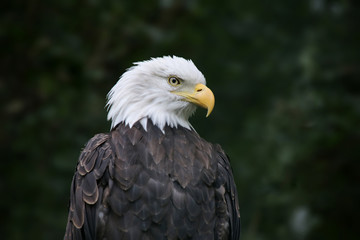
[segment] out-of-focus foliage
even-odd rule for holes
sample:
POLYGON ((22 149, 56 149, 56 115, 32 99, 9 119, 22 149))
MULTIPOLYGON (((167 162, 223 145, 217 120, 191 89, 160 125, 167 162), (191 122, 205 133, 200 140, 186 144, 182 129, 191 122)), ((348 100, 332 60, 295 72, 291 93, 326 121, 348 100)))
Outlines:
POLYGON ((201 135, 210 141, 220 143, 231 157, 240 199, 242 219, 242 240, 289 239, 359 239, 358 219, 360 200, 360 127, 360 21, 359 2, 354 0, 254 1, 247 0, 229 1, 164 0, 158 1, 116 1, 85 0, 21 1, 15 0, 2 3, 0 18, 0 36, 1 160, 1 239, 61 239, 65 229, 70 183, 79 153, 86 141, 96 133, 108 131, 110 124, 106 120, 105 95, 121 74, 132 62, 164 55, 177 55, 192 59, 207 78, 208 84, 215 94, 217 102, 213 114, 206 120, 201 109, 191 121, 201 135))

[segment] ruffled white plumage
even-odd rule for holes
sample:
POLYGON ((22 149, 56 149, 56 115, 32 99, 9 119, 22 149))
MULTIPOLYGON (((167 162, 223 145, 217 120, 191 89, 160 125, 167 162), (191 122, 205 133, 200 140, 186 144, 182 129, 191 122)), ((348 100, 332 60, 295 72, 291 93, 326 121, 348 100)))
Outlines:
POLYGON ((171 76, 176 76, 191 84, 201 83, 206 84, 204 76, 196 67, 191 60, 185 60, 184 58, 166 56, 168 57, 154 58, 148 61, 138 62, 124 73, 119 80, 109 92, 107 105, 108 109, 108 120, 112 120, 111 129, 121 122, 131 126, 139 120, 146 130, 147 119, 151 119, 154 124, 163 130, 165 125, 172 127, 182 126, 189 129, 193 128, 187 119, 195 112, 196 108, 194 104, 184 101, 177 95, 170 92, 175 89, 166 80, 171 76))

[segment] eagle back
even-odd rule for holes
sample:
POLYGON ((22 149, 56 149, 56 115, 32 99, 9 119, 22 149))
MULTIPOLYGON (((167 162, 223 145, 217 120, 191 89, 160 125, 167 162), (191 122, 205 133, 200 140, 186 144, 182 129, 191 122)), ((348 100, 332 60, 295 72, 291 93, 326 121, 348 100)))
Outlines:
POLYGON ((240 217, 236 189, 228 158, 219 145, 214 145, 205 141, 195 132, 182 127, 175 128, 165 127, 163 132, 149 120, 146 131, 139 122, 130 127, 120 122, 109 134, 99 134, 90 139, 80 156, 70 192, 70 202, 68 222, 64 239, 215 239, 238 239, 240 228, 240 217))

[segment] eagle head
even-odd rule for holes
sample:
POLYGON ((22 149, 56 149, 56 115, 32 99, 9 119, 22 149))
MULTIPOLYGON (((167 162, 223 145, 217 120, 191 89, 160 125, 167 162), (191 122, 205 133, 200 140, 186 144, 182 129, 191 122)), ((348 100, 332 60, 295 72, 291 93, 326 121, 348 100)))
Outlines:
POLYGON ((196 67, 192 61, 180 57, 172 56, 174 57, 166 56, 165 57, 153 58, 147 61, 137 62, 123 74, 108 94, 108 100, 107 104, 108 110, 108 119, 112 121, 112 128, 123 122, 131 127, 139 120, 146 130, 147 119, 151 119, 153 123, 163 131, 165 125, 172 127, 182 126, 191 130, 191 125, 187 119, 196 111, 196 105, 207 109, 207 116, 210 114, 214 106, 215 100, 212 91, 206 87, 206 81, 203 75, 196 67))

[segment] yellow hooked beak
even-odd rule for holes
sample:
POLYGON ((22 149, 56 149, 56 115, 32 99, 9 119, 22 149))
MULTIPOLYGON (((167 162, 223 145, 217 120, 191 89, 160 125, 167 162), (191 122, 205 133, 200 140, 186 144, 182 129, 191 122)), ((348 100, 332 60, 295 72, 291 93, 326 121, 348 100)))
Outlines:
POLYGON ((195 104, 206 109, 207 109, 207 113, 206 117, 208 117, 214 108, 215 100, 213 93, 210 89, 203 84, 197 84, 192 92, 188 92, 184 91, 180 92, 173 91, 172 93, 177 94, 175 95, 183 96, 185 101, 187 101, 195 104))

